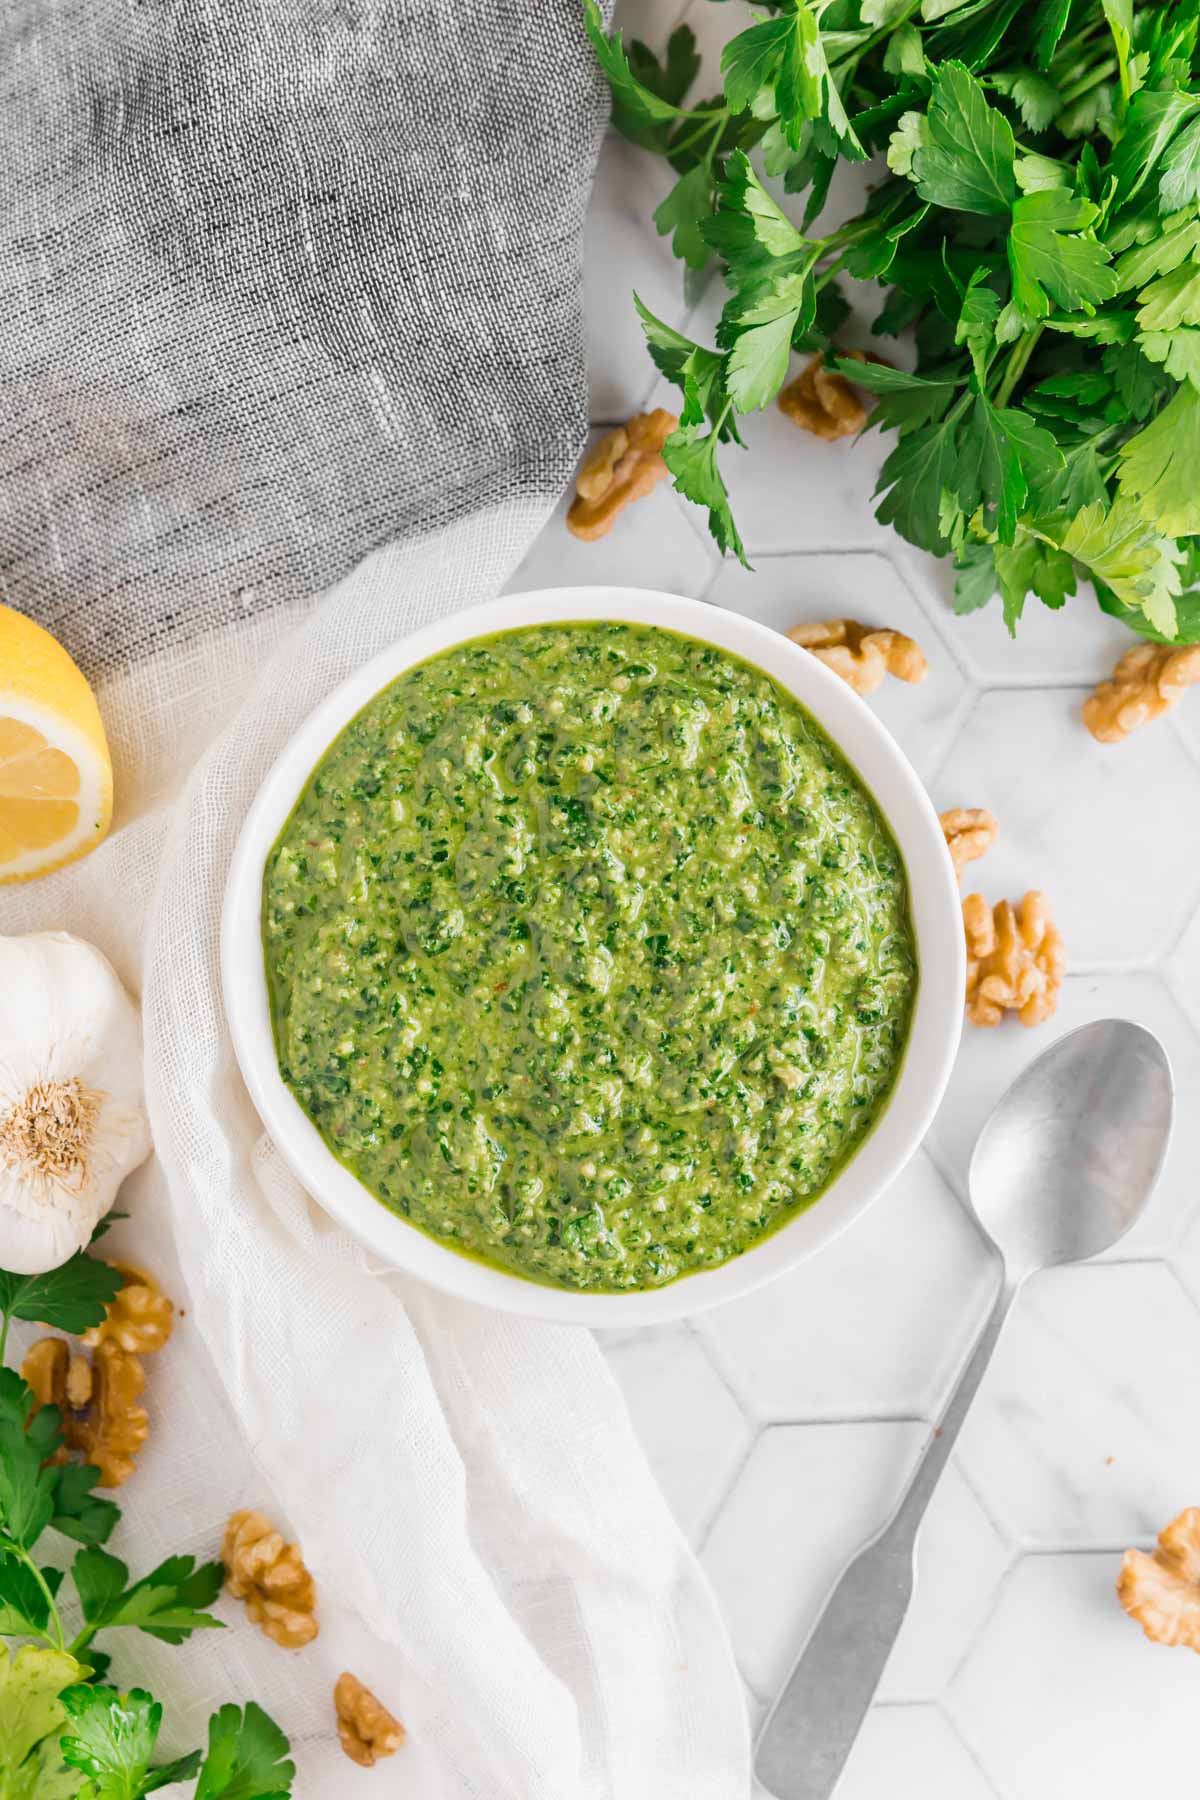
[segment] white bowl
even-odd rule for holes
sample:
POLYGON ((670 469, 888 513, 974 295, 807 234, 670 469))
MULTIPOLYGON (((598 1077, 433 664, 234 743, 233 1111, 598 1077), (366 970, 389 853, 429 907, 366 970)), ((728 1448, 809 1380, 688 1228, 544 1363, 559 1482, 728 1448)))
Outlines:
POLYGON ((450 1293, 505 1310, 552 1320, 621 1327, 665 1321, 746 1293, 807 1258, 845 1229, 888 1186, 921 1142, 945 1089, 960 1035, 964 984, 964 945, 958 892, 936 813, 910 765, 866 704, 810 654, 761 624, 705 603, 653 591, 600 587, 508 596, 454 615, 412 634, 375 657, 329 696, 289 741, 250 807, 231 865, 223 914, 222 965, 226 1009, 242 1074, 270 1135, 307 1189, 382 1259, 450 1293), (346 723, 375 695, 405 670, 470 639, 523 626, 593 618, 663 627, 726 649, 768 673, 812 713, 863 779, 885 814, 904 858, 920 966, 919 987, 906 1055, 894 1091, 872 1132, 820 1199, 751 1249, 721 1267, 685 1276, 662 1288, 617 1295, 581 1293, 535 1283, 451 1251, 385 1207, 332 1154, 279 1075, 271 1025, 261 932, 262 884, 266 859, 314 766, 346 723))

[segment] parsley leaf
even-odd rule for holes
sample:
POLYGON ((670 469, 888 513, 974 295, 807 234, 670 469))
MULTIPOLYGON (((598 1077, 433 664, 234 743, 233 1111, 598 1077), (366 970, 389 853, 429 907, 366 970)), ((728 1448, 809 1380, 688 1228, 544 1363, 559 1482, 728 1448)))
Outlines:
POLYGON ((1065 29, 1071 8, 1071 0, 1041 0, 1034 21, 1034 48, 1035 60, 1042 70, 1049 66, 1058 43, 1065 29))
POLYGON ((1115 185, 1113 212, 1127 207, 1151 176, 1178 130, 1200 106, 1200 98, 1170 88, 1162 90, 1143 88, 1132 98, 1121 133, 1105 172, 1115 185))
POLYGON ((914 374, 882 364, 832 360, 828 367, 879 397, 880 403, 875 409, 871 422, 872 426, 911 430, 942 417, 959 388, 957 372, 934 378, 914 374))
POLYGON ((8 1636, 43 1636, 50 1620, 50 1600, 61 1583, 61 1572, 53 1568, 41 1570, 42 1584, 31 1567, 13 1557, 5 1556, 0 1559, 0 1634, 8 1636))
POLYGON ((712 214, 712 182, 710 173, 705 164, 699 163, 679 178, 653 215, 655 225, 660 235, 672 235, 672 253, 693 269, 703 269, 709 262, 711 253, 701 231, 701 222, 712 214))
POLYGON ((12 1654, 7 1646, 0 1645, 0 1793, 18 1800, 41 1800, 41 1789, 25 1785, 26 1760, 36 1745, 60 1728, 67 1714, 60 1695, 78 1681, 81 1671, 74 1659, 63 1651, 25 1646, 12 1654))
POLYGON ((883 496, 876 514, 881 523, 893 524, 903 537, 917 546, 939 554, 946 552, 950 542, 942 526, 942 494, 955 492, 958 466, 957 425, 968 399, 964 396, 941 422, 925 424, 902 436, 881 467, 875 494, 883 496))
POLYGON ((1033 591, 1049 608, 1058 609, 1075 589, 1075 576, 1072 561, 1058 549, 1044 543, 1028 532, 1019 532, 1013 545, 995 544, 994 563, 997 589, 1001 597, 1004 621, 1010 635, 1014 636, 1028 594, 1033 591))
POLYGON ((1196 477, 1200 462, 1200 392, 1189 384, 1181 387, 1166 407, 1134 437, 1120 447, 1119 492, 1139 499, 1142 511, 1162 533, 1170 537, 1200 533, 1200 489, 1196 477))
POLYGON ((927 139, 913 155, 912 174, 922 199, 951 210, 1002 216, 1010 210, 1016 193, 1014 169, 1015 147, 1012 131, 1003 114, 989 105, 980 84, 961 63, 949 61, 941 65, 934 79, 932 96, 926 119, 927 139))
POLYGON ((34 1413, 35 1397, 16 1371, 0 1367, 0 1532, 25 1550, 31 1548, 49 1524, 54 1512, 54 1472, 46 1464, 61 1442, 58 1410, 50 1405, 34 1413))
MULTIPOLYGON (((1200 388, 1200 329, 1183 327, 1175 330, 1143 333, 1138 340, 1141 352, 1150 362, 1161 365, 1167 375, 1178 381, 1188 381, 1195 387, 1200 388)), ((1142 413, 1133 413, 1134 417, 1142 417, 1142 413)))
POLYGON ((779 14, 738 34, 725 46, 721 61, 726 99, 732 111, 750 110, 765 117, 776 111, 782 134, 793 149, 799 149, 807 122, 821 119, 839 142, 843 154, 858 160, 866 155, 849 121, 827 58, 817 15, 804 0, 786 0, 779 14))
POLYGON ((728 158, 723 179, 717 187, 717 214, 704 226, 704 235, 711 246, 725 260, 736 283, 743 283, 771 262, 807 249, 806 241, 764 188, 743 151, 737 151, 728 158))
POLYGON ((1175 597, 1175 629, 1170 635, 1165 635, 1154 627, 1145 615, 1122 604, 1101 581, 1095 583, 1097 598, 1103 610, 1118 618, 1138 635, 1162 644, 1192 644, 1200 642, 1200 589, 1193 589, 1175 597))
POLYGON ((964 615, 981 609, 990 602, 996 591, 996 574, 992 543, 967 540, 960 547, 954 564, 956 573, 953 608, 956 614, 964 615))
POLYGON ((1139 296, 1140 302, 1137 314, 1137 323, 1142 332, 1171 331, 1182 325, 1200 325, 1200 269, 1189 262, 1150 283, 1139 296))
POLYGON ((107 1263, 92 1258, 83 1250, 58 1268, 43 1274, 24 1276, 0 1270, 0 1311, 12 1318, 39 1323, 78 1336, 104 1319, 106 1307, 120 1289, 124 1277, 107 1263))
POLYGON ((986 270, 977 270, 972 276, 965 295, 955 332, 955 343, 967 346, 980 390, 985 387, 988 363, 995 346, 995 329, 1000 309, 1000 300, 994 290, 983 284, 986 279, 986 270))
POLYGON ((1170 221, 1164 221, 1161 229, 1153 229, 1147 238, 1124 250, 1114 265, 1120 291, 1139 287, 1156 276, 1168 273, 1190 258, 1200 246, 1200 219, 1182 215, 1170 221))
POLYGON ((1021 67, 1011 71, 994 73, 990 78, 993 86, 1000 92, 1011 98, 1027 128, 1035 134, 1045 131, 1053 122, 1063 103, 1059 90, 1044 74, 1032 69, 1021 67))
POLYGON ((134 1800, 195 1773, 201 1761, 197 1752, 170 1764, 152 1770, 151 1762, 161 1722, 162 1707, 143 1690, 135 1689, 123 1696, 108 1688, 76 1686, 65 1689, 61 1698, 69 1719, 60 1743, 64 1762, 88 1777, 83 1800, 134 1800))
POLYGON ((53 1505, 52 1528, 81 1544, 96 1545, 106 1542, 120 1516, 120 1510, 114 1502, 94 1496, 93 1491, 101 1472, 93 1466, 67 1463, 54 1468, 52 1493, 53 1505))
POLYGON ((1059 547, 1105 584, 1129 607, 1141 610, 1156 629, 1173 639, 1176 623, 1174 600, 1181 587, 1178 565, 1184 554, 1177 542, 1158 533, 1133 500, 1121 494, 1109 509, 1099 501, 1080 508, 1063 535, 1059 547))
POLYGON ((1162 211, 1169 213, 1200 201, 1200 119, 1193 119, 1172 142, 1163 159, 1159 188, 1159 197, 1162 211))
POLYGON ((1089 231, 1099 215, 1092 203, 1061 189, 1045 189, 1022 195, 1013 206, 1013 220, 1008 247, 1015 303, 1032 318, 1042 319, 1055 307, 1089 314, 1116 294, 1118 283, 1106 250, 1089 231))
POLYGON ((662 454, 677 490, 687 498, 708 509, 709 529, 723 553, 732 551, 746 567, 750 567, 733 517, 728 495, 716 461, 718 434, 714 429, 705 435, 699 423, 683 425, 667 439, 662 454))
POLYGON ((680 424, 698 424, 706 417, 718 426, 722 438, 736 437, 724 384, 725 359, 720 353, 707 349, 657 319, 635 293, 634 299, 652 360, 665 377, 683 390, 685 398, 680 424))
POLYGON ((222 1629, 221 1622, 203 1610, 217 1597, 223 1578, 222 1564, 215 1562, 196 1567, 193 1556, 171 1556, 142 1579, 130 1585, 128 1567, 117 1558, 94 1546, 77 1554, 71 1571, 89 1635, 109 1627, 135 1627, 167 1643, 180 1643, 196 1629, 222 1629))
POLYGON ((619 30, 608 36, 605 31, 597 0, 583 0, 585 26, 597 58, 609 82, 614 100, 614 121, 619 107, 623 126, 627 125, 635 131, 640 127, 670 122, 680 117, 682 109, 673 100, 665 98, 638 78, 625 51, 619 30))
POLYGON ((667 43, 665 59, 661 64, 644 43, 634 39, 628 47, 628 58, 632 71, 641 86, 670 104, 680 106, 700 69, 701 59, 696 47, 695 35, 688 25, 682 24, 671 33, 667 43))
POLYGON ((243 1713, 234 1705, 223 1706, 210 1722, 208 1748, 194 1800, 288 1800, 295 1771, 293 1763, 287 1759, 288 1741, 269 1716, 251 1701, 243 1713))

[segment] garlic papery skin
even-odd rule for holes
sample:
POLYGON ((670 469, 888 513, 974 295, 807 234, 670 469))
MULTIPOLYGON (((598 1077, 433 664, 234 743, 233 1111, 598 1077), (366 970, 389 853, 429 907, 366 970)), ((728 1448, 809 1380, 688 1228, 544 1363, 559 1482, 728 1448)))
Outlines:
POLYGON ((138 1010, 103 953, 67 933, 53 932, 0 938, 0 1267, 22 1274, 41 1273, 58 1266, 88 1243, 99 1221, 109 1211, 122 1181, 150 1152, 150 1138, 144 1103, 141 1030, 138 1010))

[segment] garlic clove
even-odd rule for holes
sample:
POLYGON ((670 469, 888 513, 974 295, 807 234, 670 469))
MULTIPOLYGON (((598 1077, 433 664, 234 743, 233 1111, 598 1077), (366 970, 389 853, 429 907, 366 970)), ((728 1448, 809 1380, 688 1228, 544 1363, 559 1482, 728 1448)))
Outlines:
POLYGON ((122 1181, 150 1152, 150 1139, 144 1106, 141 1032, 138 1011, 106 958, 92 946, 68 934, 56 932, 0 939, 0 1266, 18 1273, 40 1273, 57 1266, 88 1243, 97 1223, 109 1211, 122 1181))

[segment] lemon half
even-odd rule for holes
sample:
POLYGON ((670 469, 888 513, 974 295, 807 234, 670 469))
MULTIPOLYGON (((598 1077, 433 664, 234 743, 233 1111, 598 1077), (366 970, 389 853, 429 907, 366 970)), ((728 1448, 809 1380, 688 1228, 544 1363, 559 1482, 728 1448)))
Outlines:
POLYGON ((101 717, 89 683, 63 647, 43 627, 11 608, 0 604, 0 884, 32 879, 89 853, 107 834, 112 814, 112 766, 101 717))

